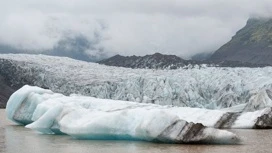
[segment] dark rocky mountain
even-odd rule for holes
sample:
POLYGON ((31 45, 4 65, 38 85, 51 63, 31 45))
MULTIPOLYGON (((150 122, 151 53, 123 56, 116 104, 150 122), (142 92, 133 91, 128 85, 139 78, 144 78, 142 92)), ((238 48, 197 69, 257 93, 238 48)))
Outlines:
POLYGON ((98 63, 111 66, 125 67, 132 68, 141 68, 160 69, 166 69, 164 68, 174 69, 185 66, 188 62, 185 60, 177 56, 173 55, 165 55, 158 53, 156 53, 152 55, 140 56, 126 56, 116 55, 108 59, 103 60, 98 62, 98 63))
POLYGON ((247 21, 246 26, 237 32, 235 36, 227 43, 221 47, 213 54, 206 53, 201 53, 196 55, 192 57, 192 60, 183 60, 182 58, 172 55, 171 56, 159 54, 149 55, 141 57, 139 56, 132 56, 128 57, 117 55, 108 59, 100 61, 99 63, 107 65, 116 66, 135 68, 154 68, 158 69, 169 68, 173 69, 185 66, 190 64, 192 65, 203 64, 214 65, 224 67, 257 67, 272 66, 272 18, 252 18, 247 21))
POLYGON ((267 65, 272 65, 272 18, 253 18, 248 20, 246 26, 236 33, 231 40, 220 48, 209 58, 213 61, 236 61, 244 63, 256 64, 267 65))

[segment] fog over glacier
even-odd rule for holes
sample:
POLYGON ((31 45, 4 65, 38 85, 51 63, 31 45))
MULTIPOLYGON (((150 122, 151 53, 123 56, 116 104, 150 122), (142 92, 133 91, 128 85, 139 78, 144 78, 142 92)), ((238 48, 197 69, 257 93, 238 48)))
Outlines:
POLYGON ((43 0, 39 1, 31 0, 20 1, 16 0, 0 1, 0 47, 2 52, 10 48, 16 49, 20 52, 35 52, 42 53, 50 51, 58 52, 59 48, 63 42, 70 41, 63 50, 67 52, 83 52, 79 55, 98 56, 109 56, 117 53, 125 55, 140 55, 151 54, 157 52, 168 54, 175 54, 187 58, 197 53, 214 51, 223 44, 228 41, 235 32, 244 26, 248 18, 254 16, 270 16, 272 8, 272 3, 268 0, 251 1, 249 0, 231 0, 227 1, 219 0, 210 0, 206 1, 198 0, 150 0, 146 1, 142 0, 131 0, 127 1, 115 0, 96 0, 92 1, 80 0, 71 0, 67 1, 61 0, 43 0), (84 39, 86 43, 77 50, 70 45, 79 38, 84 39))

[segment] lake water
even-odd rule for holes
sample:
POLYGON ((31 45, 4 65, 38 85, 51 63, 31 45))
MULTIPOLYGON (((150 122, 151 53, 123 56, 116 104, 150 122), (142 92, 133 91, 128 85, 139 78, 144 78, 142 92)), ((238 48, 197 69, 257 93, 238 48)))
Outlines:
POLYGON ((0 153, 81 153, 85 152, 92 153, 136 153, 140 152, 155 153, 164 153, 162 152, 171 153, 231 153, 252 152, 265 153, 272 152, 272 130, 230 130, 240 135, 243 141, 242 144, 236 145, 192 145, 170 144, 161 144, 148 142, 128 141, 108 141, 86 140, 76 140, 66 135, 42 135, 30 130, 25 128, 22 126, 18 126, 6 120, 5 112, 2 108, 0 111, 0 153))

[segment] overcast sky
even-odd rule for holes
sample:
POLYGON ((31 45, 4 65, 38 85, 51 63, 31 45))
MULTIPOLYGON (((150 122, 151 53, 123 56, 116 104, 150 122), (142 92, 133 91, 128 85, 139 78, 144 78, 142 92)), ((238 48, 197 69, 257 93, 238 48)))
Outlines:
POLYGON ((248 18, 252 16, 269 16, 272 12, 272 0, 6 0, 8 1, 0 0, 0 43, 18 48, 18 49, 31 50, 39 52, 52 49, 58 42, 66 37, 85 36, 90 42, 97 41, 97 36, 100 36, 99 40, 93 48, 85 51, 89 54, 95 54, 96 48, 102 48, 107 52, 112 52, 124 55, 140 55, 151 54, 157 52, 178 55, 184 57, 189 57, 196 53, 213 51, 231 39, 235 32, 244 26, 248 18))

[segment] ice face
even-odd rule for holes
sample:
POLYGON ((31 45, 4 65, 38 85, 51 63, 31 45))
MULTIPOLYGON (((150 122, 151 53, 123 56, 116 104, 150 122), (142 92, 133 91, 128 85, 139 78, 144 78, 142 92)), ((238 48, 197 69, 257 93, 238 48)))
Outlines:
MULTIPOLYGON (((206 127, 201 124, 197 123, 188 122, 180 118, 180 117, 176 112, 172 113, 172 109, 179 109, 168 106, 164 106, 149 104, 142 104, 133 102, 99 99, 90 97, 78 96, 66 96, 58 94, 37 87, 25 86, 14 93, 8 102, 8 106, 6 109, 9 119, 28 126, 25 126, 46 134, 55 134, 64 133, 78 139, 115 139, 142 140, 159 142, 174 143, 235 143, 239 142, 239 138, 234 134, 230 132, 206 127)), ((190 108, 184 108, 184 111, 190 108)))
POLYGON ((27 85, 23 87, 23 90, 21 90, 15 94, 11 95, 11 96, 9 99, 10 102, 7 103, 7 108, 9 108, 7 112, 7 117, 11 120, 18 123, 22 124, 26 124, 32 122, 31 120, 32 119, 28 117, 32 115, 32 114, 39 102, 43 101, 43 100, 47 99, 46 94, 52 94, 53 92, 49 90, 47 90, 37 87, 31 87, 27 85), (45 95, 43 96, 39 96, 39 94, 45 95), (16 118, 17 120, 13 119, 16 118), (17 102, 12 102, 15 101, 17 102), (26 105, 28 106, 23 106, 26 105))
POLYGON ((268 106, 272 106, 271 98, 272 82, 271 76, 272 74, 272 67, 260 68, 221 68, 211 67, 171 70, 158 70, 136 69, 121 68, 105 66, 97 64, 78 61, 67 58, 44 56, 46 55, 18 55, 11 54, 7 55, 0 55, 0 73, 11 79, 12 84, 29 84, 41 87, 46 87, 53 91, 67 95, 74 93, 89 96, 106 99, 122 100, 129 101, 158 104, 163 105, 170 105, 186 107, 193 107, 215 109, 232 107, 241 104, 249 104, 240 110, 253 111, 257 109, 262 109, 268 106))

